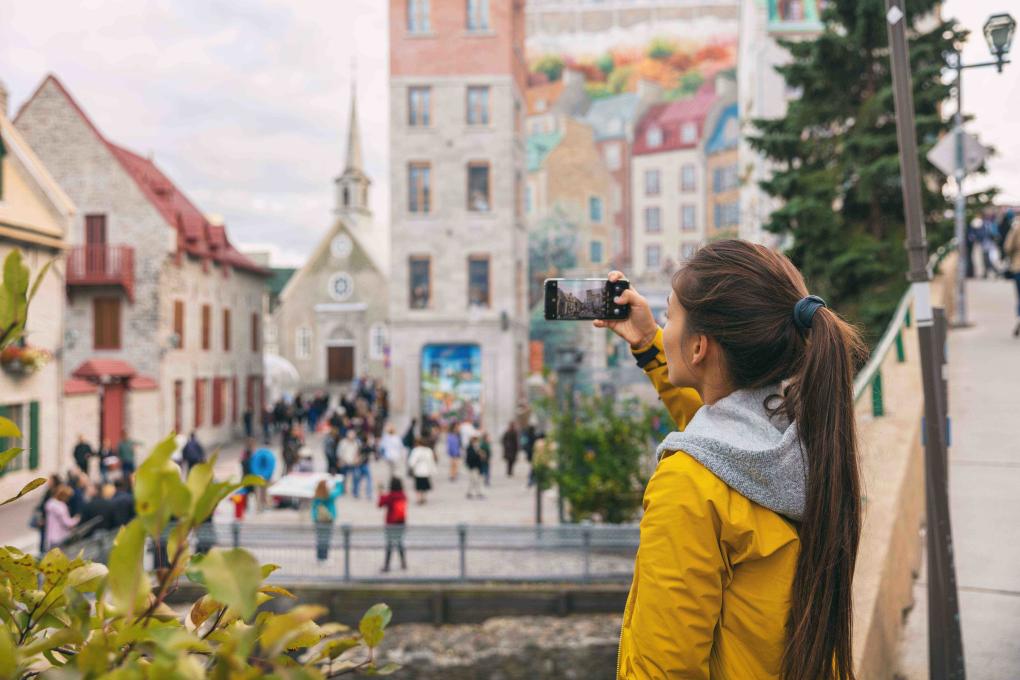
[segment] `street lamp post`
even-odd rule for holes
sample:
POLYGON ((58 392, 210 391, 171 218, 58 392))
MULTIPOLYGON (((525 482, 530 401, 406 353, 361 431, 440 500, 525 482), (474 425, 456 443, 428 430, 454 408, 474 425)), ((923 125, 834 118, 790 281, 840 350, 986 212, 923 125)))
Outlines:
POLYGON ((956 72, 955 84, 957 104, 954 120, 955 158, 955 179, 957 191, 955 199, 955 231, 958 249, 958 263, 956 275, 956 297, 954 325, 958 327, 967 325, 965 289, 965 280, 970 263, 967 257, 966 222, 965 212, 966 202, 963 186, 963 181, 967 173, 964 158, 964 139, 962 105, 962 72, 966 69, 995 66, 997 71, 1001 73, 1005 64, 1010 63, 1006 57, 1010 49, 1016 22, 1009 14, 994 14, 986 21, 983 31, 991 53, 996 57, 994 61, 963 65, 962 55, 958 49, 956 53, 953 66, 956 72))

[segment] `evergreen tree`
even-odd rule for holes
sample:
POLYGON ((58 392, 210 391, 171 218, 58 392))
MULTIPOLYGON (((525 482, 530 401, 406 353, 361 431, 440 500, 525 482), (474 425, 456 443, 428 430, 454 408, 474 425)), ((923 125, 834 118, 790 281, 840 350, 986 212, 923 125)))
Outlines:
MULTIPOLYGON (((753 121, 758 131, 748 141, 773 164, 773 174, 761 187, 782 202, 765 226, 768 231, 792 237, 788 255, 803 272, 813 293, 824 296, 838 311, 863 326, 872 341, 876 341, 906 287, 905 229, 884 0, 833 0, 823 14, 824 31, 816 40, 780 42, 791 54, 791 63, 778 69, 788 85, 802 92, 799 98, 791 101, 785 118, 753 121)), ((941 194, 945 178, 923 156, 952 125, 939 111, 953 89, 941 79, 955 40, 965 40, 966 32, 934 16, 938 0, 907 0, 908 30, 918 145, 921 156, 923 214, 930 244, 939 245, 951 235, 950 202, 941 194)))

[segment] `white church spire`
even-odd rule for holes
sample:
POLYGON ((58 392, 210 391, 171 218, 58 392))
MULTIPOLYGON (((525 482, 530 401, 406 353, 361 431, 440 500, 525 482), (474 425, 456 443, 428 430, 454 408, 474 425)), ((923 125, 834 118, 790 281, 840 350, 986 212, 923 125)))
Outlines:
POLYGON ((353 212, 368 213, 368 191, 371 181, 362 169, 363 158, 357 112, 357 98, 355 68, 352 63, 351 86, 351 110, 348 126, 346 157, 345 166, 342 173, 335 181, 337 188, 337 203, 336 212, 340 214, 353 212))

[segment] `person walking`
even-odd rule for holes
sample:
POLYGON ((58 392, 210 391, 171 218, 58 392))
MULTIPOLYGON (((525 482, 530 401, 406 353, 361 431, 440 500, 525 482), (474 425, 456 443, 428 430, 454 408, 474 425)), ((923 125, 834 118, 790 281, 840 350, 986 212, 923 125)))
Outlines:
POLYGON ((1006 266, 1010 276, 1013 280, 1015 284, 1017 292, 1017 321, 1013 331, 1013 337, 1020 337, 1020 228, 1013 226, 1009 231, 1004 244, 1004 249, 1006 257, 1006 266))
MULTIPOLYGON (((852 679, 852 592, 862 519, 859 448, 853 398, 853 375, 866 350, 859 335, 818 297, 809 295, 801 274, 783 254, 746 241, 718 240, 703 247, 673 276, 664 328, 659 328, 646 299, 632 287, 613 300, 631 307, 628 320, 596 320, 595 328, 609 328, 626 341, 677 425, 657 448, 658 463, 646 489, 633 580, 623 617, 616 678, 672 677, 852 679)), ((610 282, 624 278, 621 272, 611 272, 610 282)))
POLYGON ((404 461, 406 454, 406 450, 401 439, 396 433, 395 427, 390 423, 386 428, 385 433, 381 441, 381 448, 383 457, 387 464, 391 478, 400 475, 402 470, 404 461))
POLYGON ((378 507, 386 508, 385 525, 384 529, 386 545, 384 565, 381 571, 387 573, 390 569, 390 563, 392 552, 398 552, 402 569, 406 571, 407 567, 404 544, 404 538, 406 527, 406 517, 407 499, 403 489, 403 483, 399 477, 393 476, 390 480, 388 493, 384 493, 385 487, 380 483, 378 490, 379 495, 378 507))
POLYGON ((117 457, 110 438, 104 438, 100 449, 97 454, 100 466, 100 475, 102 482, 112 481, 111 476, 119 463, 119 459, 117 457))
POLYGON ((417 504, 425 505, 427 493, 433 488, 431 480, 436 471, 436 463, 433 451, 425 445, 424 440, 419 437, 416 441, 415 446, 412 450, 408 459, 408 465, 415 482, 415 488, 417 495, 417 504))
POLYGON ((330 483, 325 479, 321 479, 316 487, 314 497, 311 503, 311 515, 315 526, 317 559, 321 563, 327 559, 333 527, 337 515, 336 506, 336 501, 344 492, 343 482, 335 481, 330 489, 330 483))
POLYGON ((335 475, 339 473, 338 447, 339 445, 339 434, 335 427, 330 427, 324 439, 323 444, 327 470, 330 475, 335 475))
POLYGON ((340 442, 338 446, 339 474, 344 475, 344 481, 345 487, 349 485, 353 476, 354 470, 358 463, 360 456, 360 446, 355 429, 349 428, 344 437, 340 442))
POLYGON ((111 484, 104 484, 98 490, 94 486, 89 489, 89 497, 83 507, 79 523, 84 531, 86 526, 89 526, 82 538, 91 536, 97 531, 108 531, 117 527, 116 520, 116 506, 113 499, 116 494, 115 486, 111 484))
POLYGON ((252 438, 254 435, 254 414, 251 405, 246 405, 242 415, 242 419, 244 430, 244 434, 246 439, 252 438))
POLYGON ((486 487, 491 486, 492 447, 487 431, 481 431, 479 435, 479 441, 478 445, 480 450, 482 465, 481 473, 484 479, 484 483, 486 487))
POLYGON ((196 432, 192 431, 189 436, 189 438, 182 451, 182 458, 185 465, 184 475, 186 476, 193 467, 201 463, 205 462, 206 456, 204 449, 198 440, 196 432))
POLYGON ((121 439, 117 447, 117 454, 124 477, 130 479, 135 470, 135 448, 138 442, 130 439, 126 430, 122 430, 121 439))
POLYGON ((275 454, 268 448, 262 447, 255 450, 251 458, 249 465, 251 474, 261 477, 266 483, 255 487, 256 505, 256 511, 261 512, 267 507, 268 501, 267 487, 272 479, 277 464, 275 454))
POLYGON ((503 455, 507 466, 507 477, 513 477, 513 468, 517 460, 520 436, 515 422, 511 421, 507 429, 502 436, 503 455))
POLYGON ((467 499, 479 498, 480 499, 484 498, 482 491, 483 468, 482 459, 483 454, 480 445, 479 437, 475 436, 470 441, 467 447, 467 452, 465 458, 465 463, 468 470, 469 483, 467 493, 467 499))
POLYGON ((44 552, 63 543, 72 530, 79 522, 79 518, 71 516, 67 503, 73 494, 72 488, 64 484, 59 484, 44 506, 45 516, 45 547, 44 552))
POLYGON ((89 461, 95 454, 91 446, 85 439, 84 435, 79 434, 77 441, 72 454, 76 464, 81 471, 87 476, 89 476, 89 461))
POLYGON ((449 458, 449 477, 450 481, 457 481, 458 477, 458 469, 462 452, 461 439, 459 434, 451 424, 446 436, 446 444, 447 454, 449 458))
POLYGON ((535 443, 537 439, 537 429, 534 424, 529 422, 524 428, 521 435, 521 447, 524 449, 525 457, 530 467, 527 486, 529 488, 534 485, 535 480, 533 460, 535 447, 535 443))
POLYGON ((358 455, 358 459, 353 471, 353 498, 360 498, 359 490, 364 480, 365 496, 370 501, 372 492, 371 462, 377 455, 374 443, 374 435, 368 434, 361 440, 358 455))

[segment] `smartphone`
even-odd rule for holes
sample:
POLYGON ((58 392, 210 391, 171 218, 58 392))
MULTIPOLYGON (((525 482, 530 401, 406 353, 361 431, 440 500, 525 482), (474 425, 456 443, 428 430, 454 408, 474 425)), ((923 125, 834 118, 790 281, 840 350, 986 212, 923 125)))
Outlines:
POLYGON ((607 279, 590 278, 578 279, 555 278, 544 280, 545 298, 545 320, 592 320, 597 319, 618 320, 628 318, 630 310, 630 306, 613 303, 613 299, 629 288, 629 281, 625 280, 611 282, 607 279))

